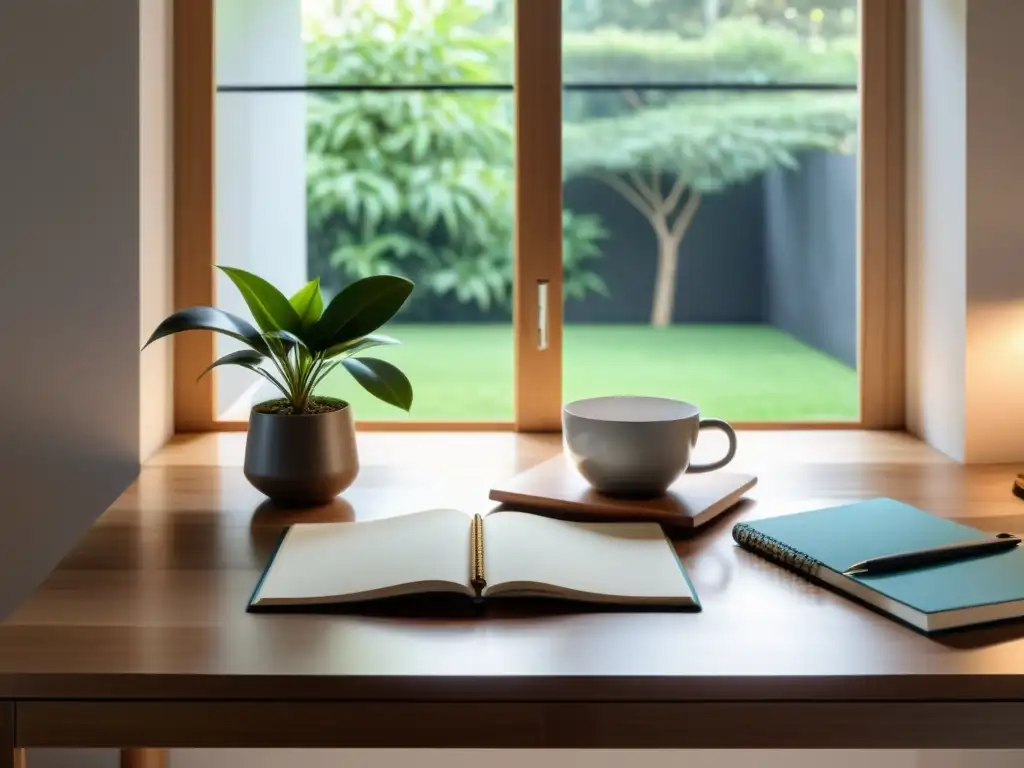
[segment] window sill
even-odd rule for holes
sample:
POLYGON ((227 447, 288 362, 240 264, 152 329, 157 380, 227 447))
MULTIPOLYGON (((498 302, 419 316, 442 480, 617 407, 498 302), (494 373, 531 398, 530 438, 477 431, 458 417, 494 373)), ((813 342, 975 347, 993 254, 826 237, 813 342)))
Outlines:
MULTIPOLYGON (((561 451, 561 437, 557 434, 529 434, 504 431, 362 431, 358 437, 361 466, 394 467, 414 467, 421 471, 460 464, 469 472, 495 478, 522 471, 561 451)), ((850 465, 852 472, 865 471, 872 465, 956 465, 952 461, 913 436, 900 431, 873 431, 853 429, 753 430, 741 429, 739 433, 739 448, 734 464, 737 469, 757 473, 765 480, 771 466, 802 464, 813 465, 850 465)), ((192 466, 241 467, 244 459, 245 432, 233 431, 177 435, 146 463, 146 467, 192 466)), ((701 461, 722 453, 721 436, 710 432, 697 448, 695 460, 701 461)))

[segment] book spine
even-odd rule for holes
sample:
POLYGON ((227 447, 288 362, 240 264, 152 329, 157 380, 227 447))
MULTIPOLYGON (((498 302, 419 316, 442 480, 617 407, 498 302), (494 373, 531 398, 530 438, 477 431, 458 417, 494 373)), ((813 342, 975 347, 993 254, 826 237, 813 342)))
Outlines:
POLYGON ((788 569, 806 576, 814 577, 822 564, 802 552, 758 531, 746 524, 741 523, 734 526, 732 533, 734 539, 739 546, 788 569))
POLYGON ((470 577, 472 585, 479 595, 486 586, 485 572, 483 519, 481 515, 476 514, 473 519, 471 526, 470 577))

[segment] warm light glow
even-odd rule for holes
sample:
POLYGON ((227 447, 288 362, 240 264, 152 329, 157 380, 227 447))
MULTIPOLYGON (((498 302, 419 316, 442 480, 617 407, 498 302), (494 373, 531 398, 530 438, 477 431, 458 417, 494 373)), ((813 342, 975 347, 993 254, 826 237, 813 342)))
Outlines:
POLYGON ((1024 344, 1024 300, 973 302, 968 306, 966 348, 966 455, 969 461, 995 461, 1007 456, 1018 455, 1024 438, 1019 425, 1024 424, 1024 344), (1018 425, 1015 429, 1006 425, 1018 425))

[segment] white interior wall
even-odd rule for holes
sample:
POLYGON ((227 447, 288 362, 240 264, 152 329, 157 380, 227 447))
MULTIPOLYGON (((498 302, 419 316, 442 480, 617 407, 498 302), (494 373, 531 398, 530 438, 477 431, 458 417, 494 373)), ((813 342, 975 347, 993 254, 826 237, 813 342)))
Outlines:
MULTIPOLYGON (((140 228, 140 314, 139 345, 143 345, 151 332, 173 309, 173 81, 171 0, 139 0, 140 43, 139 51, 140 105, 140 191, 139 206, 140 228)), ((173 435, 173 345, 169 340, 146 348, 140 359, 140 459, 145 460, 173 435)))
POLYGON ((967 69, 967 259, 966 282, 967 293, 965 451, 968 462, 1024 461, 1024 346, 1024 143, 1024 56, 1021 52, 1021 34, 1024 29, 1024 2, 999 2, 995 0, 970 0, 967 33, 968 64, 967 69))
POLYGON ((0 478, 0 617, 53 568, 59 558, 136 476, 139 462, 139 294, 140 282, 139 161, 139 34, 137 0, 107 0, 101 3, 69 3, 65 0, 3 0, 0 4, 0 255, 4 267, 0 282, 0 339, 0 478))
POLYGON ((946 454, 958 460, 964 460, 966 378, 965 374, 966 326, 966 64, 967 0, 908 0, 907 117, 907 382, 908 388, 907 419, 909 429, 946 454))
POLYGON ((1024 133, 1024 69, 1018 32, 1024 25, 1024 3, 989 0, 910 0, 908 55, 907 257, 908 427, 947 455, 967 463, 1024 462, 1024 399, 1020 396, 1024 373, 1024 223, 1018 207, 1024 188, 1024 158, 1020 138, 1024 133))
MULTIPOLYGON (((136 476, 140 457, 140 288, 145 280, 140 267, 140 246, 144 241, 159 253, 162 224, 141 212, 141 161, 158 175, 152 163, 160 153, 160 136, 144 149, 140 134, 140 18, 138 0, 107 0, 97 3, 56 0, 3 0, 0 4, 0 255, 3 266, 0 290, 0 400, 4 405, 0 426, 0 614, 4 616, 40 580, 136 476)), ((114 765, 112 753, 33 753, 29 755, 31 768, 82 764, 107 756, 107 765, 114 765)), ((146 200, 160 196, 155 185, 148 188, 146 200)), ((157 369, 161 355, 157 353, 146 360, 157 369)))

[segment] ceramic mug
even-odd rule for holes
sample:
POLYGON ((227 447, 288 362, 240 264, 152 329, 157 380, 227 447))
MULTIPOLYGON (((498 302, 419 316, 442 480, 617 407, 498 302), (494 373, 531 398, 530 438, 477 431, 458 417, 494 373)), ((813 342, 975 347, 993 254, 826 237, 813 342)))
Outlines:
POLYGON ((698 406, 689 403, 665 398, 630 396, 611 396, 576 401, 563 406, 563 441, 565 449, 579 472, 595 490, 607 494, 637 496, 660 496, 685 472, 707 472, 723 468, 734 458, 737 445, 736 433, 727 422, 717 419, 701 419, 698 406), (723 459, 711 463, 694 465, 689 462, 699 434, 702 429, 719 429, 727 435, 730 444, 723 459))

